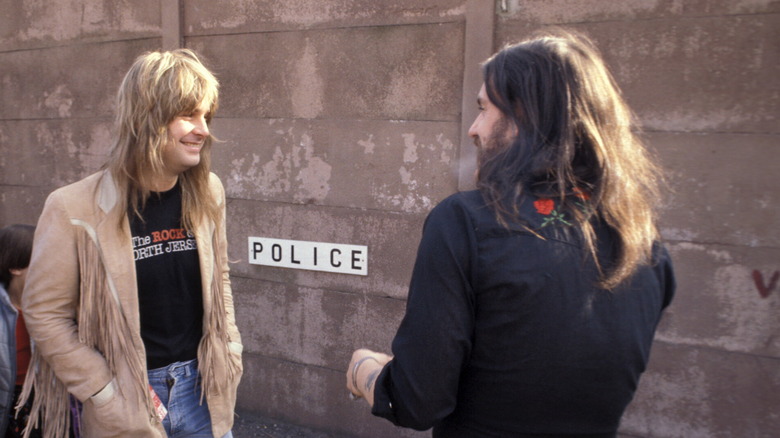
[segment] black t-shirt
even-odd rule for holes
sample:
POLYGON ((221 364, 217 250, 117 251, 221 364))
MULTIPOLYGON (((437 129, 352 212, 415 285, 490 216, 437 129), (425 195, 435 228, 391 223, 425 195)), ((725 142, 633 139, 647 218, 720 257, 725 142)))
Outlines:
POLYGON ((141 334, 146 350, 148 369, 164 367, 174 362, 195 359, 202 334, 203 304, 199 259, 195 237, 182 227, 182 190, 178 184, 169 191, 151 194, 141 213, 143 221, 133 214, 129 215, 138 288, 141 334))

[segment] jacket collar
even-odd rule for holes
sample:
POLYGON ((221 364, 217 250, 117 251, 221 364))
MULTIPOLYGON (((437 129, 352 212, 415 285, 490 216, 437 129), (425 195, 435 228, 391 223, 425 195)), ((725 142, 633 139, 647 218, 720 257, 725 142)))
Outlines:
POLYGON ((110 211, 116 205, 118 197, 118 190, 113 177, 109 171, 105 170, 99 185, 97 197, 97 204, 102 211, 107 215, 110 211))

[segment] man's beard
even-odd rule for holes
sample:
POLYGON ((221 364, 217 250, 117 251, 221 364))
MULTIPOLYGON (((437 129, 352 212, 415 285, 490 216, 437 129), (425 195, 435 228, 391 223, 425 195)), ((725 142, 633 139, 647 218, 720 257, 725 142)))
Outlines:
POLYGON ((486 163, 510 147, 515 139, 510 137, 507 134, 509 123, 503 118, 496 123, 490 136, 484 146, 478 136, 474 141, 478 149, 477 160, 477 169, 475 173, 475 180, 479 181, 479 176, 486 163))

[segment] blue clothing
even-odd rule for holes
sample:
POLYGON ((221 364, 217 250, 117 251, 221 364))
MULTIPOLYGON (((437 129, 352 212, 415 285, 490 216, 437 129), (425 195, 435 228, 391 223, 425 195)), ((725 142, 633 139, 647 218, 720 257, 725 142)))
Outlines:
MULTIPOLYGON (((640 267, 635 274, 612 292, 597 287, 598 271, 569 212, 563 211, 557 201, 527 196, 518 206, 520 220, 503 227, 477 190, 452 195, 435 207, 426 220, 409 291, 406 314, 392 344, 394 359, 384 367, 376 383, 373 413, 398 425, 423 430, 433 427, 433 437, 498 437, 569 436, 613 437, 647 363, 654 334, 662 312, 672 298, 675 286, 670 257, 660 244, 655 247, 653 264, 640 267)), ((614 238, 606 225, 593 218, 599 260, 604 268, 614 259, 614 238)), ((579 206, 587 209, 584 199, 579 206)))
POLYGON ((18 315, 17 309, 12 305, 8 293, 0 283, 0 415, 0 431, 5 432, 10 418, 13 414, 15 400, 14 398, 15 384, 17 372, 16 353, 16 326, 18 315))
MULTIPOLYGON (((197 359, 184 362, 176 362, 165 367, 149 370, 148 374, 149 382, 162 403, 168 411, 162 422, 168 437, 174 438, 181 437, 213 437, 210 415, 207 403, 204 396, 202 405, 200 401, 202 391, 197 366, 197 359)), ((223 438, 232 438, 232 433, 228 432, 223 438)))

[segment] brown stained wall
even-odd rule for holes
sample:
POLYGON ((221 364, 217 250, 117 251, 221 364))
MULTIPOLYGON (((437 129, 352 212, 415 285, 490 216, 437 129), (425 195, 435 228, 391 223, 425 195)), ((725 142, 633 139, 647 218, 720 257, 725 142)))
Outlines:
POLYGON ((344 369, 354 348, 361 346, 387 351, 404 310, 406 289, 424 216, 437 202, 457 189, 465 13, 465 1, 411 2, 335 1, 313 2, 228 2, 231 7, 209 1, 188 1, 184 10, 185 44, 209 57, 223 83, 223 104, 214 130, 225 139, 224 151, 215 156, 215 170, 224 180, 229 198, 231 257, 240 261, 233 266, 238 317, 244 334, 246 374, 239 396, 239 406, 276 418, 332 432, 336 436, 387 437, 422 435, 372 417, 366 406, 346 399, 344 369), (369 246, 368 277, 260 267, 246 264, 248 235, 369 246))
POLYGON ((666 166, 672 190, 662 216, 661 230, 675 259, 679 285, 678 294, 661 325, 648 369, 620 430, 629 436, 690 437, 774 437, 780 425, 780 288, 763 289, 780 269, 780 161, 778 116, 780 112, 780 3, 773 1, 632 1, 606 2, 553 0, 549 1, 510 1, 509 11, 499 15, 496 34, 498 45, 545 26, 569 26, 589 34, 597 42, 645 129, 645 140, 666 166))
POLYGON ((347 401, 343 369, 353 348, 363 346, 386 351, 403 312, 408 281, 424 216, 441 198, 468 184, 470 145, 462 139, 478 87, 473 74, 484 54, 544 26, 561 25, 584 31, 596 40, 644 126, 647 143, 668 168, 672 192, 663 213, 661 228, 676 261, 680 289, 660 328, 650 365, 620 430, 628 437, 766 437, 780 429, 780 284, 768 288, 771 276, 780 269, 778 130, 780 2, 765 0, 656 1, 520 0, 329 0, 313 1, 187 0, 178 5, 165 1, 54 0, 47 2, 0 0, 0 226, 15 222, 34 223, 49 191, 94 172, 105 160, 111 137, 112 98, 123 74, 138 53, 180 43, 203 53, 222 82, 222 103, 212 130, 223 141, 214 146, 214 171, 223 179, 228 195, 228 229, 237 320, 245 341, 245 373, 239 393, 239 408, 346 437, 428 436, 399 429, 370 415, 364 404, 347 401), (247 263, 248 236, 368 245, 368 277, 254 266, 247 263), (495 31, 484 17, 495 13, 495 31))

